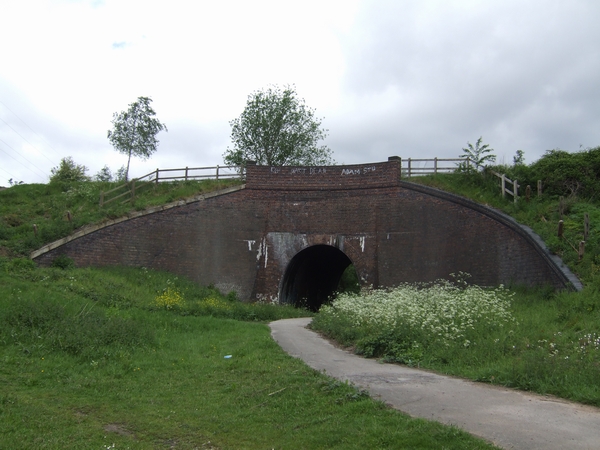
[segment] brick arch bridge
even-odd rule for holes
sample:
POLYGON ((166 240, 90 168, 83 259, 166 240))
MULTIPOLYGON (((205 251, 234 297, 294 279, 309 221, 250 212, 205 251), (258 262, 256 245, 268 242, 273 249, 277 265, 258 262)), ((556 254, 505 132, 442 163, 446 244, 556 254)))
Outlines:
POLYGON ((305 296, 315 308, 335 289, 342 273, 349 264, 353 264, 363 286, 388 287, 404 282, 431 281, 461 271, 471 274, 473 283, 484 286, 512 283, 531 285, 549 284, 557 288, 580 288, 580 284, 556 256, 550 254, 539 237, 504 214, 457 196, 401 180, 400 158, 391 157, 387 162, 346 166, 310 167, 276 167, 248 165, 245 185, 144 211, 83 230, 34 252, 31 257, 42 265, 49 265, 56 256, 64 254, 72 258, 77 266, 96 266, 113 265, 140 266, 170 271, 205 285, 213 284, 225 292, 235 290, 241 299, 294 303, 305 296))

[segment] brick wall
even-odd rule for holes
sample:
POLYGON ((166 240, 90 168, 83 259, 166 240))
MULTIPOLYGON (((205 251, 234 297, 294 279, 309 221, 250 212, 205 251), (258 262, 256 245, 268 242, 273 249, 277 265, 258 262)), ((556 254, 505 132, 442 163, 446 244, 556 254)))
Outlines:
POLYGON ((280 168, 276 171, 269 167, 249 166, 246 188, 222 195, 217 195, 110 225, 39 254, 35 258, 41 265, 49 265, 58 254, 65 254, 73 258, 77 266, 125 265, 162 269, 186 276, 201 284, 213 284, 223 291, 235 290, 245 300, 277 298, 283 276, 292 257, 304 248, 319 244, 337 247, 350 257, 364 285, 391 286, 404 282, 431 281, 461 271, 471 273, 474 284, 487 285, 514 282, 530 285, 549 284, 559 288, 568 285, 569 279, 545 249, 511 219, 467 200, 431 189, 399 181, 399 164, 395 161, 367 165, 320 168, 280 168))
POLYGON ((282 189, 311 190, 363 189, 363 188, 397 186, 401 173, 400 160, 392 158, 387 162, 356 165, 313 167, 293 167, 287 166, 283 167, 259 166, 251 164, 247 165, 246 184, 248 189, 280 190, 282 189))

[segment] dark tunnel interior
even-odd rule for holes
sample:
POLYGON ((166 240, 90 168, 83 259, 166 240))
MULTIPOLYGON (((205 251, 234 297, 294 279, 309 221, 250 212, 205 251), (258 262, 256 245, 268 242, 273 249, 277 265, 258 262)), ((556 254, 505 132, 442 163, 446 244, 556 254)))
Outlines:
POLYGON ((280 302, 298 307, 305 307, 312 311, 318 311, 321 305, 329 300, 338 288, 342 275, 347 267, 353 262, 341 251, 335 247, 327 245, 315 245, 301 251, 292 258, 283 277, 280 294, 280 302))

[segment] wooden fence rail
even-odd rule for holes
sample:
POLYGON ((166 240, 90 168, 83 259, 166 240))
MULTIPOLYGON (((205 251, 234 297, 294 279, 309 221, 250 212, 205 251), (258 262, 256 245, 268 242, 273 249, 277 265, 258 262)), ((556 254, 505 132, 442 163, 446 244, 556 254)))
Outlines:
POLYGON ((402 177, 408 177, 444 173, 451 173, 457 170, 461 164, 469 168, 473 165, 469 158, 458 158, 444 159, 440 158, 426 159, 403 158, 401 161, 402 163, 402 177), (447 163, 453 163, 450 165, 447 163))
POLYGON ((498 177, 501 181, 501 194, 504 199, 507 194, 512 195, 514 203, 517 203, 518 195, 518 190, 519 186, 517 180, 510 180, 505 174, 501 174, 492 170, 493 174, 498 177), (506 186, 512 186, 512 190, 511 190, 506 186))
MULTIPOLYGON (((468 170, 471 167, 479 169, 481 166, 467 158, 441 159, 442 158, 424 159, 417 159, 407 158, 402 160, 402 177, 409 177, 427 175, 441 173, 450 173, 454 172, 462 166, 468 170), (445 164, 452 163, 452 165, 445 164)), ((506 198, 506 194, 513 196, 513 199, 516 204, 518 197, 518 190, 519 186, 517 180, 511 180, 503 174, 493 171, 491 172, 501 180, 501 196, 506 198)), ((542 192, 538 182, 538 196, 542 192)))
MULTIPOLYGON (((123 203, 131 201, 135 198, 136 190, 159 182, 183 180, 219 179, 244 178, 244 166, 217 166, 208 167, 190 167, 170 169, 158 169, 100 194, 100 206, 124 198, 123 203)), ((461 167, 470 168, 480 168, 477 164, 468 158, 440 158, 424 159, 402 158, 401 163, 402 177, 410 177, 442 173, 452 173, 461 167)), ((504 198, 507 194, 512 195, 515 203, 517 202, 519 185, 516 180, 511 180, 503 174, 491 172, 501 180, 501 193, 504 198), (513 187, 511 191, 507 186, 513 187)), ((538 192, 542 191, 538 187, 538 192)))
POLYGON ((152 185, 154 183, 181 180, 185 181, 192 180, 214 179, 216 180, 238 178, 244 179, 244 166, 217 166, 209 167, 190 167, 171 169, 158 169, 140 177, 134 179, 110 190, 101 192, 99 202, 101 207, 106 204, 125 197, 122 203, 133 201, 136 194, 136 190, 152 185))

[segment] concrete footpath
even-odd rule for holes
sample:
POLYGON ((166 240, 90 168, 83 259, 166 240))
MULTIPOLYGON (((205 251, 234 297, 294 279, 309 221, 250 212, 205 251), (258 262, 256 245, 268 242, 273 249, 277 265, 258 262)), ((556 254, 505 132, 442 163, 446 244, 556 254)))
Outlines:
POLYGON ((336 379, 347 380, 359 388, 367 390, 373 398, 381 400, 392 407, 413 416, 453 425, 506 449, 583 449, 600 450, 600 409, 552 398, 436 374, 426 371, 398 365, 380 363, 375 360, 360 357, 338 348, 306 328, 311 318, 278 320, 271 323, 272 336, 287 353, 304 361, 307 365, 336 379))

